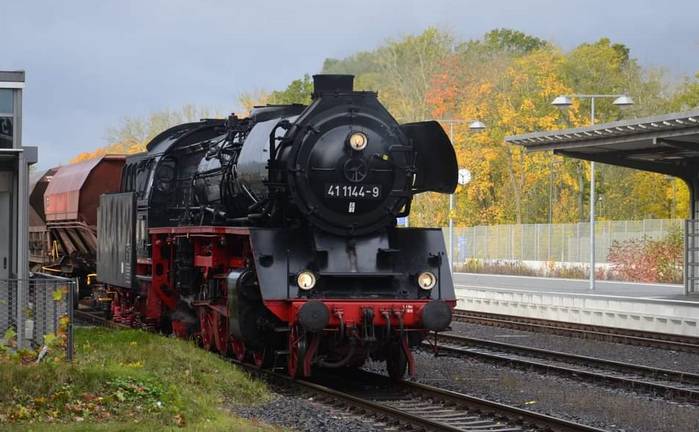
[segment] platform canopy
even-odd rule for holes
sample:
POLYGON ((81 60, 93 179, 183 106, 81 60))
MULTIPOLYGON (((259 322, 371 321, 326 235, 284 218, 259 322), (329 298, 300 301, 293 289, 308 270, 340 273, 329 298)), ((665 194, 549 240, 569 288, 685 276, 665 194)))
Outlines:
POLYGON ((622 166, 680 177, 685 180, 693 187, 697 186, 697 174, 699 166, 699 109, 689 111, 614 122, 585 127, 532 133, 505 137, 506 142, 523 146, 529 151, 553 150, 554 153, 575 158, 622 166))
POLYGON ((523 146, 529 151, 538 151, 551 150, 555 153, 570 157, 670 175, 685 180, 690 190, 691 204, 690 219, 685 222, 685 256, 684 274, 685 294, 699 293, 699 109, 689 111, 614 122, 579 128, 539 132, 505 137, 506 142, 523 146))

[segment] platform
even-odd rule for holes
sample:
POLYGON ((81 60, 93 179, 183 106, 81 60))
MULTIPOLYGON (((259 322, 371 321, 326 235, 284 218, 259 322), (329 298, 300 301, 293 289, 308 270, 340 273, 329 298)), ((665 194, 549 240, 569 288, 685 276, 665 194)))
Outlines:
POLYGON ((462 273, 454 273, 454 280, 458 302, 457 308, 469 310, 547 319, 693 336, 699 336, 699 295, 685 296, 683 285, 659 284, 648 284, 608 281, 597 281, 595 291, 589 291, 587 280, 462 273))

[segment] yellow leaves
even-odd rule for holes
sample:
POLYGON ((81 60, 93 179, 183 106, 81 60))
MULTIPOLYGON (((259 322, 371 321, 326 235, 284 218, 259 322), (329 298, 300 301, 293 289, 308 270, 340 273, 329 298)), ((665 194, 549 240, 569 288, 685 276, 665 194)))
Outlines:
POLYGON ((68 288, 66 287, 59 287, 52 292, 52 300, 56 302, 58 302, 62 301, 67 293, 68 288))
POLYGON ((563 55, 551 49, 541 49, 516 57, 494 57, 485 63, 478 64, 446 62, 453 70, 443 73, 433 92, 440 94, 441 98, 432 98, 437 112, 448 112, 443 108, 453 106, 458 118, 466 122, 476 119, 483 121, 488 126, 485 131, 475 134, 468 131, 465 123, 454 127, 455 135, 454 144, 460 166, 470 169, 473 173, 473 181, 457 194, 457 207, 463 223, 470 224, 509 222, 520 220, 532 197, 540 192, 551 178, 550 157, 546 155, 523 155, 522 150, 504 143, 504 136, 538 130, 568 127, 564 114, 549 104, 554 95, 571 93, 562 80, 560 72, 563 55))
POLYGON ((100 157, 106 154, 106 149, 98 149, 92 152, 84 152, 80 153, 76 156, 70 160, 70 163, 77 163, 82 162, 100 157))
POLYGON ((143 361, 134 361, 132 362, 124 362, 120 363, 122 367, 137 369, 141 369, 145 366, 143 361))

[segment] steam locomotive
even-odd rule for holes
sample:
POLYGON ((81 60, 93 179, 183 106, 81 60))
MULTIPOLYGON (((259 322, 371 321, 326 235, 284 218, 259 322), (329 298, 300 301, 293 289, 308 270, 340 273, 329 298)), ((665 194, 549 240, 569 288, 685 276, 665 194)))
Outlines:
POLYGON ((98 283, 93 284, 93 297, 103 303, 114 321, 200 340, 204 348, 252 362, 261 367, 285 368, 291 376, 309 376, 313 365, 328 367, 360 367, 368 358, 385 361, 389 375, 397 379, 414 371, 412 349, 431 332, 443 331, 450 325, 455 296, 441 229, 396 228, 396 218, 408 216, 413 195, 427 191, 452 193, 457 183, 457 164, 453 147, 438 122, 399 124, 378 100, 376 92, 354 91, 352 75, 316 75, 311 105, 271 105, 255 108, 247 118, 210 119, 179 125, 162 132, 148 144, 146 152, 128 157, 122 169, 120 191, 100 195, 96 228, 96 266, 98 283))

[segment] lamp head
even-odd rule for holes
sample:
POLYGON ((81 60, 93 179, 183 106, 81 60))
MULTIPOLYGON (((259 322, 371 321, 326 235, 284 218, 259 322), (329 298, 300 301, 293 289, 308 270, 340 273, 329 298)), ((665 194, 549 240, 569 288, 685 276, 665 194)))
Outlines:
POLYGON ((572 104, 570 97, 563 95, 561 95, 557 97, 551 102, 552 105, 562 109, 571 106, 572 104))
POLYGON ((470 123, 469 124, 469 130, 473 132, 479 132, 485 129, 486 129, 486 125, 482 122, 478 120, 476 120, 470 123))
POLYGON ((620 106, 618 107, 623 107, 630 106, 634 104, 634 102, 632 98, 626 95, 621 95, 613 101, 613 105, 620 106))

